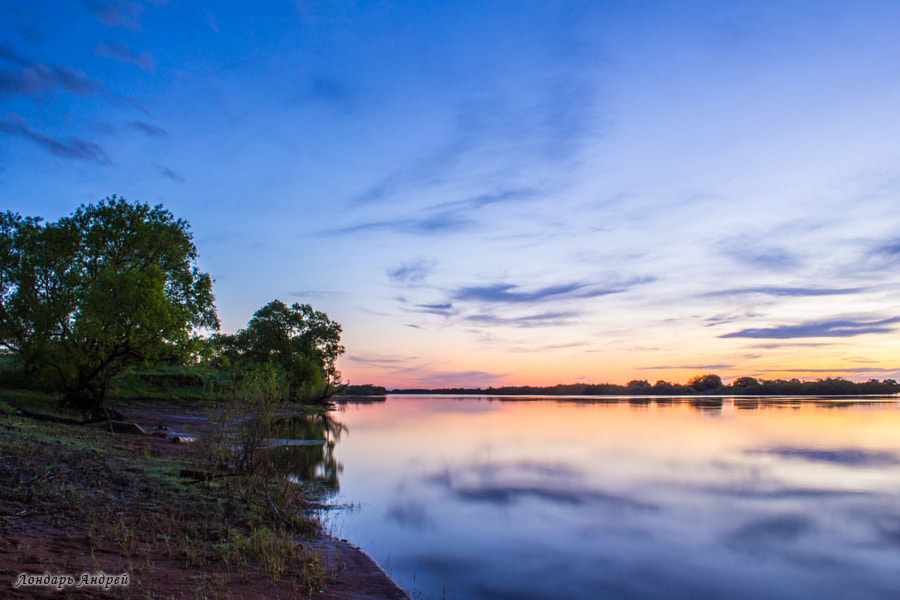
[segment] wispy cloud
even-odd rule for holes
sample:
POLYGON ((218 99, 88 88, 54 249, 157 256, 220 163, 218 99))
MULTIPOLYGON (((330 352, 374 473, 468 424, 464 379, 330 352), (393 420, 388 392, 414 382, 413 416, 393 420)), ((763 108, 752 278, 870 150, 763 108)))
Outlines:
POLYGON ((163 128, 141 121, 132 121, 127 123, 127 127, 141 132, 152 137, 164 137, 168 136, 168 132, 163 128))
POLYGON ((428 314, 433 314, 446 317, 452 315, 454 312, 452 303, 443 303, 439 304, 415 304, 416 311, 428 314))
POLYGON ((549 286, 530 291, 523 291, 520 285, 505 283, 497 283, 484 286, 469 286, 460 288, 452 294, 455 299, 462 301, 472 301, 486 303, 506 303, 510 304, 525 303, 536 303, 559 300, 590 298, 624 292, 635 285, 650 282, 650 277, 632 280, 618 285, 602 286, 580 282, 573 282, 549 286))
POLYGON ((715 363, 711 364, 696 364, 674 365, 658 365, 654 366, 638 367, 637 370, 682 370, 686 369, 705 370, 716 370, 721 369, 725 370, 734 368, 736 365, 725 363, 715 363))
POLYGON ((418 380, 424 383, 429 387, 485 387, 502 383, 508 375, 507 373, 493 373, 480 370, 446 371, 435 370, 431 371, 419 369, 417 373, 418 380))
POLYGON ((900 316, 886 319, 871 321, 863 321, 843 319, 810 322, 797 325, 784 325, 768 328, 746 329, 718 336, 722 338, 739 338, 780 339, 822 337, 849 337, 867 334, 880 333, 892 333, 895 329, 894 324, 900 322, 900 316))
POLYGON ((451 213, 443 213, 417 218, 402 218, 389 220, 371 221, 335 230, 327 233, 340 235, 376 232, 390 232, 421 235, 427 235, 445 233, 456 233, 468 231, 474 228, 476 224, 474 220, 451 213))
POLYGON ((104 58, 109 58, 120 62, 133 64, 143 69, 150 71, 154 71, 156 67, 155 63, 151 54, 146 51, 138 53, 134 52, 124 44, 116 41, 108 41, 100 44, 96 47, 94 52, 96 56, 104 58))
POLYGON ((82 72, 56 65, 47 65, 29 60, 7 46, 0 45, 0 61, 13 65, 16 69, 0 67, 0 98, 7 95, 19 95, 29 97, 37 97, 60 91, 82 96, 102 93, 104 89, 103 84, 82 72))
POLYGON ((483 387, 500 384, 509 375, 505 373, 495 373, 479 370, 450 371, 442 369, 435 364, 424 362, 417 356, 380 355, 351 355, 341 359, 361 367, 377 369, 386 385, 394 385, 391 381, 402 381, 402 387, 483 387))
POLYGON ((438 210, 469 210, 476 209, 491 205, 512 202, 537 196, 540 192, 535 188, 517 188, 494 192, 479 194, 468 198, 440 203, 431 208, 438 210))
POLYGON ((177 183, 185 183, 186 179, 171 169, 167 167, 163 166, 158 166, 159 170, 161 174, 168 178, 177 183))
POLYGON ((462 320, 484 326, 490 325, 495 326, 535 327, 550 326, 557 326, 571 323, 575 319, 581 314, 573 311, 546 312, 515 317, 501 316, 484 313, 467 315, 462 320))
POLYGON ((345 358, 346 361, 362 364, 383 367, 391 367, 404 364, 408 364, 413 359, 410 357, 391 357, 369 356, 350 355, 345 358))
POLYGON ((757 287, 735 288, 711 291, 701 295, 704 296, 732 296, 755 295, 763 295, 787 297, 798 297, 819 296, 842 295, 854 294, 866 291, 866 288, 857 287, 851 288, 831 288, 809 287, 770 287, 763 286, 757 287))
POLYGON ((423 283, 428 275, 433 271, 435 265, 434 261, 421 258, 408 262, 402 263, 396 267, 387 270, 387 275, 390 280, 395 282, 409 285, 423 283))
POLYGON ((765 343, 753 344, 751 347, 757 349, 776 349, 786 347, 820 347, 833 345, 833 342, 769 342, 765 343))
POLYGON ((385 176, 379 181, 356 195, 353 199, 353 203, 362 205, 387 200, 399 192, 410 188, 433 184, 439 176, 452 169, 464 154, 475 145, 476 134, 480 128, 470 123, 460 122, 453 134, 412 162, 385 176))
POLYGON ((28 127, 24 119, 17 115, 8 115, 0 119, 0 133, 30 140, 48 152, 60 158, 94 161, 103 164, 108 164, 110 160, 104 149, 95 143, 72 137, 62 138, 54 138, 43 134, 28 127))
POLYGON ((731 238, 724 240, 720 243, 720 249, 726 255, 747 266, 759 269, 779 272, 795 270, 802 265, 802 260, 799 255, 782 246, 772 245, 763 245, 756 241, 742 237, 740 238, 731 238))
POLYGON ((530 180, 522 165, 534 165, 536 170, 570 163, 575 159, 587 140, 596 138, 597 132, 592 124, 596 97, 594 88, 583 80, 558 71, 555 76, 544 79, 525 92, 509 93, 500 86, 486 94, 459 98, 453 117, 453 126, 445 137, 356 195, 352 201, 358 205, 385 201, 409 190, 438 187, 450 180, 476 182, 500 187, 500 192, 488 192, 474 196, 469 207, 477 207, 496 202, 524 198, 535 194, 531 187, 522 183, 530 180))
POLYGON ((143 10, 143 3, 131 0, 84 0, 84 4, 95 16, 101 23, 111 26, 123 26, 130 29, 136 30, 140 30, 139 18, 143 10))
POLYGON ((312 297, 321 298, 343 295, 344 292, 308 289, 302 289, 289 292, 288 296, 302 298, 314 298, 312 297))
MULTIPOLYGON (((793 368, 789 370, 796 373, 812 373, 835 374, 839 373, 878 374, 891 374, 900 372, 900 367, 889 368, 881 367, 837 367, 827 369, 819 369, 793 368)), ((787 369, 755 369, 760 373, 769 373, 773 372, 782 373, 787 369)))
POLYGON ((876 268, 894 264, 900 260, 900 238, 891 238, 880 243, 871 248, 867 253, 865 257, 870 264, 876 268))

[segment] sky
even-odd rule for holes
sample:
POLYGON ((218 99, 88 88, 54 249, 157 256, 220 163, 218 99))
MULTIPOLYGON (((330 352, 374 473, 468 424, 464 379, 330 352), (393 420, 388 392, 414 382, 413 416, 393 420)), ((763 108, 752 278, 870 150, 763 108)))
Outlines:
POLYGON ((834 375, 856 380, 900 378, 900 2, 763 1, 423 2, 235 2, 108 0, 33 2, 0 0, 0 208, 52 221, 113 194, 164 207, 191 224, 201 269, 211 274, 223 331, 234 332, 271 299, 310 304, 342 324, 346 353, 338 363, 347 381, 395 387, 538 385, 579 382, 686 381, 693 375, 818 378, 834 375))

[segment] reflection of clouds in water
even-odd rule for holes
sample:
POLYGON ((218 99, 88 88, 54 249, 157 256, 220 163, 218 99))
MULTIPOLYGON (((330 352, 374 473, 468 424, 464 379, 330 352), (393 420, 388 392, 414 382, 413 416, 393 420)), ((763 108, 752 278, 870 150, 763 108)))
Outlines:
POLYGON ((877 516, 875 526, 876 533, 880 542, 895 546, 900 550, 900 514, 886 514, 877 516))
POLYGON ((519 461, 511 463, 476 463, 453 469, 447 468, 440 472, 425 476, 425 481, 445 487, 455 497, 463 501, 483 502, 500 506, 511 504, 526 497, 533 498, 556 504, 575 505, 597 504, 611 508, 654 509, 656 505, 639 499, 606 491, 583 484, 584 476, 580 471, 559 463, 546 463, 534 461, 519 461))
POLYGON ((421 530, 430 529, 434 527, 434 520, 428 513, 424 506, 420 503, 407 500, 405 501, 397 502, 388 507, 385 517, 401 525, 414 529, 421 530))
POLYGON ((468 501, 480 501, 500 505, 510 504, 524 497, 531 497, 558 504, 584 505, 589 503, 596 504, 603 504, 609 507, 620 508, 653 509, 655 505, 631 498, 610 494, 596 490, 588 489, 562 489, 555 487, 544 487, 537 485, 520 485, 499 484, 495 485, 484 485, 477 487, 467 487, 463 486, 452 488, 452 492, 460 499, 468 501))
POLYGON ((404 559, 417 572, 432 572, 443 578, 450 576, 455 578, 461 574, 470 573, 484 568, 485 563, 481 560, 472 556, 462 556, 445 553, 419 553, 404 559))
POLYGON ((730 535, 731 540, 740 545, 752 548, 765 547, 772 543, 793 541, 813 531, 815 524, 811 518, 804 515, 795 515, 787 514, 753 520, 741 526, 730 535))
POLYGON ((766 454, 789 458, 857 467, 864 466, 886 466, 900 464, 900 457, 891 452, 879 451, 870 451, 854 448, 830 449, 795 447, 776 447, 748 451, 748 454, 766 454))
POLYGON ((797 499, 857 497, 871 496, 871 492, 861 491, 820 488, 783 486, 773 481, 761 481, 755 484, 748 484, 744 482, 729 484, 699 486, 694 489, 700 492, 713 495, 732 496, 744 499, 777 500, 782 499, 797 499))
MULTIPOLYGON (((644 398, 623 399, 613 421, 602 402, 579 407, 570 418, 591 420, 583 430, 573 430, 571 445, 559 445, 560 427, 540 427, 541 410, 573 410, 569 402, 515 405, 516 410, 533 414, 534 430, 480 428, 478 409, 500 406, 499 402, 476 402, 470 428, 422 431, 423 445, 438 434, 451 451, 400 457, 398 473, 407 490, 389 489, 376 517, 385 525, 383 539, 397 538, 389 553, 392 568, 403 570, 405 583, 415 580, 424 597, 440 598, 444 587, 448 596, 484 600, 491 598, 623 598, 681 600, 707 598, 742 600, 809 598, 877 600, 900 597, 900 507, 896 502, 900 446, 879 437, 891 420, 855 414, 848 423, 833 416, 811 428, 802 419, 796 429, 790 427, 797 413, 748 415, 731 411, 713 425, 681 430, 671 411, 651 410, 635 417, 629 406, 646 403, 644 398), (695 446, 688 438, 710 434, 695 446), (677 434, 670 438, 660 433, 670 428, 677 434)), ((454 411, 460 401, 435 398, 425 410, 454 411)), ((679 415, 694 424, 706 423, 683 398, 679 415)), ((810 404, 803 409, 821 416, 823 410, 810 404)))

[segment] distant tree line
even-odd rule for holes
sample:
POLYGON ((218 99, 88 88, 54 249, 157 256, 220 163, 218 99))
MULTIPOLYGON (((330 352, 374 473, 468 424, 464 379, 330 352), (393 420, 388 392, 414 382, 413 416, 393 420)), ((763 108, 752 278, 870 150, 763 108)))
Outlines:
POLYGON ((425 393, 471 395, 510 395, 587 396, 591 395, 606 396, 644 396, 727 395, 876 395, 900 393, 900 384, 893 379, 875 380, 858 383, 838 377, 831 377, 809 381, 777 379, 769 380, 750 377, 739 377, 727 386, 717 374, 706 374, 692 377, 685 385, 661 380, 652 385, 646 380, 633 380, 624 385, 606 383, 596 384, 580 383, 549 386, 510 386, 478 388, 402 389, 390 391, 395 394, 417 394, 425 393))

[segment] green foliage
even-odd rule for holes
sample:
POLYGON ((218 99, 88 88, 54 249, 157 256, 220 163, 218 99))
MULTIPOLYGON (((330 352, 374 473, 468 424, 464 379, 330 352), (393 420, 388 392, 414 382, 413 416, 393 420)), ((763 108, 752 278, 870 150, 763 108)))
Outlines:
POLYGON ((331 320, 324 312, 314 310, 310 305, 295 303, 290 307, 278 300, 274 300, 257 311, 250 320, 247 327, 233 336, 218 336, 217 341, 223 363, 233 365, 243 363, 252 369, 259 365, 269 365, 274 369, 279 380, 284 381, 285 397, 294 401, 306 402, 323 400, 342 388, 340 372, 336 369, 336 360, 346 349, 340 344, 341 324, 331 320))
POLYGON ((50 370, 64 391, 66 400, 86 413, 100 409, 112 379, 130 364, 184 360, 199 348, 198 329, 218 329, 210 276, 196 269, 197 254, 187 222, 176 218, 161 206, 133 204, 114 196, 96 204, 82 205, 73 214, 53 223, 42 224, 40 219, 6 212, 0 218, 0 344, 17 355, 28 371, 50 370))

